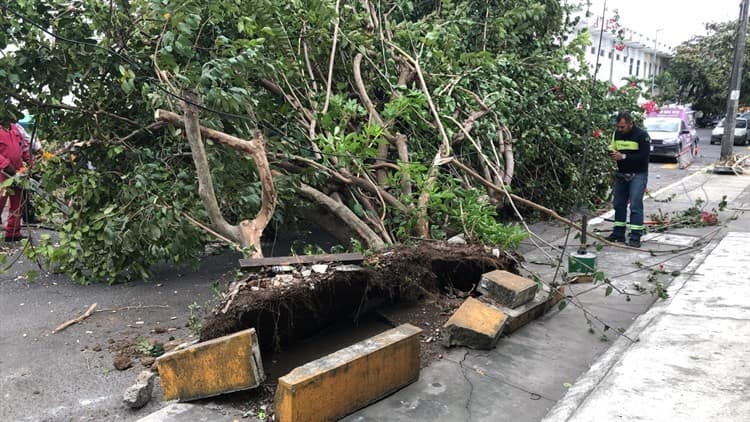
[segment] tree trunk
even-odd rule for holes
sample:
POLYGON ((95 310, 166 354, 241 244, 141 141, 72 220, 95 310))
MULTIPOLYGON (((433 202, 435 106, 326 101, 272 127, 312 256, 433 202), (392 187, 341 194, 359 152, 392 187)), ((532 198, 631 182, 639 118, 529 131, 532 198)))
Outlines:
POLYGON ((366 224, 362 221, 348 208, 343 204, 337 202, 318 190, 303 183, 300 186, 300 194, 310 200, 327 208, 345 224, 352 229, 366 242, 369 247, 378 249, 386 246, 386 243, 366 224))
POLYGON ((263 231, 269 222, 274 212, 277 198, 270 167, 266 156, 263 137, 260 131, 255 131, 253 140, 245 140, 211 129, 199 126, 197 109, 198 99, 191 94, 185 94, 192 104, 184 103, 185 113, 184 121, 179 115, 165 110, 156 110, 156 121, 164 121, 176 126, 184 128, 190 145, 199 181, 199 193, 204 204, 211 223, 211 228, 223 236, 238 242, 242 247, 248 249, 251 257, 263 257, 260 242, 263 231), (211 178, 210 168, 204 146, 201 137, 203 135, 210 138, 250 156, 254 162, 260 178, 262 191, 260 208, 254 219, 241 221, 239 225, 230 225, 224 218, 218 206, 211 178))
POLYGON ((240 240, 240 235, 237 227, 229 224, 223 216, 217 202, 210 171, 210 167, 203 142, 201 136, 198 114, 198 109, 196 105, 199 104, 197 96, 191 92, 184 92, 183 95, 189 102, 183 102, 184 116, 184 120, 183 124, 190 147, 197 175, 199 187, 199 194, 208 215, 211 227, 225 237, 235 240, 240 240))

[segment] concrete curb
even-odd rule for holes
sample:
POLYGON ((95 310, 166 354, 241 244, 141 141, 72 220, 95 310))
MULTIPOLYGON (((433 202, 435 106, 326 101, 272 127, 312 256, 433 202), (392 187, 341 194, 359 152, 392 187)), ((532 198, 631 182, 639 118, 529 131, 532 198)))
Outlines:
MULTIPOLYGON (((552 408, 542 420, 542 422, 564 422, 569 420, 576 411, 603 380, 632 344, 627 338, 620 336, 608 350, 600 356, 587 372, 581 375, 567 392, 552 408)), ((700 251, 683 270, 681 275, 674 279, 670 285, 672 293, 666 301, 658 301, 645 313, 639 316, 625 333, 631 339, 637 339, 640 335, 653 321, 656 317, 660 316, 678 293, 693 276, 698 267, 702 264, 722 239, 715 239, 704 247, 700 251)))

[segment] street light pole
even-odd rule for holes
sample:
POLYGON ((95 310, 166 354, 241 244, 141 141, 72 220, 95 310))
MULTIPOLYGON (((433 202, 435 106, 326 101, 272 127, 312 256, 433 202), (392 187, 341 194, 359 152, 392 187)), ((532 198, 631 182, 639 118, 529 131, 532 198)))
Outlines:
POLYGON ((734 59, 730 83, 729 84, 729 93, 726 112, 724 132, 720 157, 720 161, 725 162, 731 159, 733 152, 734 132, 736 121, 736 114, 741 84, 742 63, 744 59, 744 54, 748 15, 748 8, 750 0, 742 0, 740 7, 740 15, 734 55, 734 59))
POLYGON ((656 71, 656 63, 658 56, 658 35, 663 29, 663 28, 655 30, 655 34, 654 45, 654 49, 653 58, 654 56, 653 64, 653 68, 651 78, 651 96, 653 99, 654 93, 654 87, 656 71))

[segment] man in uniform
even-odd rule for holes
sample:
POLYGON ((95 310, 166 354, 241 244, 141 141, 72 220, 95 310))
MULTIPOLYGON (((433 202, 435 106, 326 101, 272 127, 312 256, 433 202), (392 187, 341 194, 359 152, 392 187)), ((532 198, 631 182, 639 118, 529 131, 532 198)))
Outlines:
POLYGON ((626 242, 626 228, 630 229, 629 246, 639 248, 644 230, 644 219, 643 196, 647 185, 650 148, 650 139, 648 133, 634 124, 632 117, 629 112, 621 112, 617 115, 616 124, 616 129, 610 145, 610 157, 617 162, 616 180, 613 188, 615 216, 614 229, 607 239, 613 242, 626 242), (628 203, 630 203, 630 224, 627 224, 627 215, 628 203))

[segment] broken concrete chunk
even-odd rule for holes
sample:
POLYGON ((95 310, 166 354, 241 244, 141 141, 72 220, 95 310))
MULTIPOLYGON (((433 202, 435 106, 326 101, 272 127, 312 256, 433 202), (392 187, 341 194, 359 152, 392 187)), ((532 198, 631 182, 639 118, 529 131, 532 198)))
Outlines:
POLYGON ((540 290, 536 295, 533 300, 517 308, 513 308, 498 306, 499 309, 508 315, 508 321, 504 330, 506 334, 510 334, 537 318, 543 315, 565 297, 561 287, 559 288, 551 295, 548 289, 540 290))
POLYGON ((272 283, 274 287, 277 287, 285 284, 289 284, 293 282, 294 280, 294 276, 290 274, 285 274, 281 275, 278 275, 273 278, 272 283))
POLYGON ((124 403, 129 407, 137 409, 143 407, 150 401, 152 394, 155 375, 152 371, 144 370, 137 376, 136 383, 127 389, 124 394, 123 399, 124 403))
POLYGON ((503 270, 496 270, 482 275, 477 291, 506 307, 515 308, 528 302, 533 299, 537 289, 537 285, 533 280, 519 276, 503 270))
POLYGON ((214 396, 225 393, 255 388, 265 380, 256 331, 252 328, 226 336, 193 345, 181 350, 176 350, 157 358, 157 363, 162 385, 164 399, 185 401, 214 396))
POLYGON ((486 350, 494 348, 503 332, 508 317, 498 309, 473 298, 468 298, 443 326, 442 339, 442 344, 447 347, 456 346, 463 346, 478 349, 486 350))
POLYGON ((464 244, 468 243, 466 241, 463 233, 454 236, 448 239, 447 242, 449 244, 464 244))
POLYGON ((313 271, 317 273, 324 273, 327 271, 328 265, 324 264, 317 264, 311 266, 312 270, 313 271))
POLYGON ((340 265, 336 267, 335 268, 336 271, 345 272, 361 271, 362 267, 358 265, 346 264, 344 265, 340 265))

